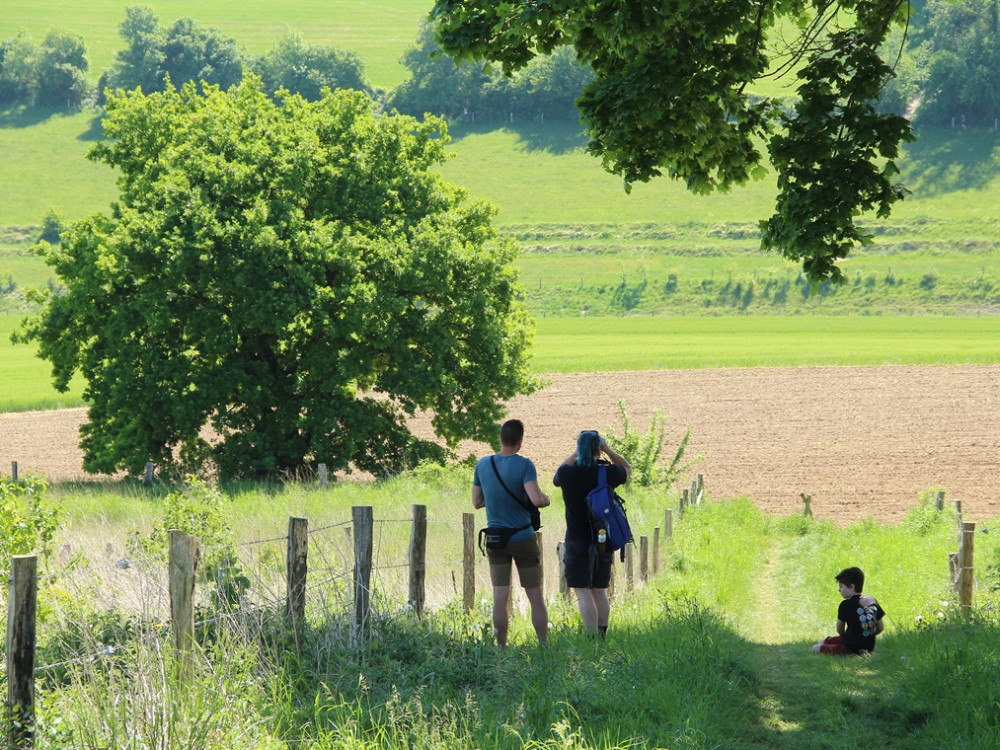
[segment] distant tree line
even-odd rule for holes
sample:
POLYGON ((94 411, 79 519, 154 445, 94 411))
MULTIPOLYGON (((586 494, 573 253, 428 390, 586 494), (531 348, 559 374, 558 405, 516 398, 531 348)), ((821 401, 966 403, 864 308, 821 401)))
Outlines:
POLYGON ((45 106, 78 106, 91 94, 91 87, 87 79, 89 64, 86 58, 84 41, 81 36, 63 29, 52 29, 40 45, 35 44, 29 35, 22 31, 12 38, 0 41, 0 105, 23 104, 45 106))
POLYGON ((115 53, 112 65, 101 74, 96 90, 87 82, 88 63, 82 36, 59 28, 50 32, 39 47, 25 31, 0 43, 0 105, 79 106, 89 102, 102 104, 105 90, 141 90, 147 94, 165 91, 168 82, 177 89, 189 80, 202 81, 227 89, 240 82, 246 69, 261 76, 266 90, 272 95, 282 87, 301 94, 310 101, 318 100, 323 89, 354 89, 375 93, 363 74, 363 65, 358 55, 332 47, 307 44, 297 32, 290 31, 264 56, 251 56, 240 51, 235 40, 210 27, 206 27, 189 18, 181 18, 165 29, 148 6, 127 7, 125 19, 118 28, 126 46, 115 53))
POLYGON ((883 54, 889 61, 898 60, 895 67, 896 77, 884 91, 882 103, 886 110, 909 114, 915 124, 946 125, 993 126, 1000 115, 1000 0, 928 0, 917 3, 905 41, 898 36, 887 44, 883 54))
POLYGON ((462 118, 475 121, 544 120, 579 120, 575 102, 585 86, 593 77, 591 70, 576 60, 572 48, 566 46, 555 49, 552 54, 538 57, 524 69, 506 77, 498 65, 491 68, 484 62, 458 62, 441 53, 434 37, 433 26, 423 24, 417 45, 404 55, 403 62, 412 75, 388 94, 388 106, 415 116, 428 111, 452 119, 462 118))
MULTIPOLYGON (((423 23, 416 44, 402 57, 411 77, 390 91, 378 91, 366 78, 359 56, 336 47, 307 44, 298 32, 288 31, 268 53, 256 57, 240 51, 235 39, 183 17, 166 28, 148 6, 129 6, 119 30, 125 46, 115 53, 112 65, 102 73, 96 89, 88 83, 89 65, 82 35, 55 28, 37 45, 25 31, 0 42, 0 105, 74 106, 103 102, 104 90, 141 88, 144 93, 164 91, 168 79, 175 88, 192 79, 227 88, 241 82, 245 69, 258 73, 271 96, 283 87, 315 102, 324 88, 358 89, 381 100, 386 107, 417 116, 428 112, 454 119, 490 122, 579 119, 575 101, 594 74, 578 61, 570 47, 559 47, 509 77, 497 66, 465 61, 458 63, 440 52, 432 26, 423 23)), ((897 74, 883 92, 882 109, 911 116, 917 124, 942 125, 952 124, 991 125, 1000 114, 1000 0, 928 0, 914 3, 915 11, 905 37, 901 32, 887 41, 883 54, 897 74)))
POLYGON ((431 26, 423 24, 416 47, 407 52, 404 59, 412 77, 392 91, 377 91, 366 78, 362 61, 356 54, 333 47, 307 44, 298 32, 288 31, 270 51, 260 57, 240 52, 236 40, 185 17, 164 28, 151 8, 144 6, 128 7, 119 30, 125 46, 115 53, 112 65, 101 74, 96 90, 88 82, 89 64, 82 35, 62 29, 53 29, 38 46, 25 31, 0 42, 0 105, 80 106, 89 102, 102 104, 105 90, 141 90, 146 94, 164 91, 168 82, 176 89, 189 80, 202 81, 226 89, 241 82, 245 69, 260 75, 266 91, 273 96, 282 87, 316 102, 324 88, 358 89, 382 100, 387 107, 418 116, 426 112, 478 120, 577 119, 574 102, 589 78, 589 70, 574 59, 569 48, 558 50, 512 78, 505 77, 499 69, 489 70, 482 64, 455 64, 450 58, 439 54, 431 26))

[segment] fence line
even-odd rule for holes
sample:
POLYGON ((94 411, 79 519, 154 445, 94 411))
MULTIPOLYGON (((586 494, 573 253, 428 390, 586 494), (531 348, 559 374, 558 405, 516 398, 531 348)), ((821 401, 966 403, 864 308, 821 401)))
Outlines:
MULTIPOLYGON (((354 506, 351 520, 310 529, 306 518, 290 517, 287 535, 248 541, 233 546, 245 549, 282 541, 286 543, 284 596, 280 593, 278 581, 269 584, 264 575, 257 575, 254 591, 263 592, 266 605, 284 607, 284 613, 293 625, 304 620, 310 590, 318 591, 324 603, 331 583, 343 583, 353 605, 350 638, 365 641, 372 619, 372 599, 379 589, 370 581, 373 575, 385 584, 381 571, 409 569, 406 606, 422 616, 426 602, 427 534, 428 525, 456 526, 456 521, 428 521, 425 506, 413 504, 407 561, 397 564, 377 565, 375 523, 379 523, 378 549, 387 524, 403 524, 401 519, 374 519, 372 506, 354 506), (344 527, 344 545, 309 543, 318 533, 344 527), (333 573, 319 580, 308 581, 308 573, 333 573), (353 561, 353 571, 345 572, 349 561, 353 561)), ((0 666, 7 675, 8 691, 6 711, 9 747, 19 750, 29 747, 32 739, 34 674, 115 654, 127 647, 117 642, 95 652, 41 666, 35 666, 35 618, 38 581, 59 577, 55 574, 39 576, 35 556, 15 556, 9 578, 6 663, 0 666)), ((135 560, 121 558, 114 563, 69 569, 72 574, 113 569, 145 583, 161 600, 165 592, 170 602, 169 633, 181 675, 191 671, 196 628, 227 618, 227 614, 195 621, 198 566, 204 553, 224 547, 201 547, 198 539, 173 529, 169 533, 166 586, 146 574, 164 561, 154 556, 135 560)), ((661 543, 673 536, 673 508, 664 510, 663 525, 654 527, 652 537, 640 535, 625 549, 623 577, 626 590, 631 590, 659 572, 661 543)), ((964 614, 971 612, 974 578, 973 551, 975 524, 961 521, 961 503, 956 503, 959 519, 959 551, 951 554, 952 578, 964 614)), ((476 523, 474 513, 462 513, 461 596, 465 612, 475 607, 477 561, 483 561, 476 551, 476 523)), ((702 503, 705 495, 702 476, 681 494, 677 511, 682 518, 686 508, 702 503)), ((556 577, 559 595, 567 594, 560 542, 555 547, 558 565, 556 577)), ((460 592, 453 564, 444 563, 450 568, 453 589, 460 592)), ((614 566, 609 594, 615 596, 617 560, 614 566)), ((544 568, 543 533, 538 532, 539 550, 544 568)), ((943 508, 943 493, 939 494, 938 509, 943 508)))
MULTIPOLYGON (((457 521, 428 521, 425 506, 414 505, 412 519, 379 519, 378 550, 382 547, 385 525, 410 523, 410 543, 406 562, 375 565, 376 540, 374 515, 370 506, 354 507, 351 520, 310 529, 306 518, 289 518, 288 534, 227 545, 202 546, 197 538, 177 530, 169 530, 165 587, 145 574, 164 562, 159 557, 121 558, 105 564, 73 567, 56 574, 38 575, 36 556, 17 556, 8 579, 8 635, 5 668, 8 683, 7 716, 9 747, 19 750, 30 746, 32 738, 34 674, 113 655, 126 647, 120 643, 108 645, 98 651, 36 667, 35 662, 37 588, 39 580, 76 577, 88 572, 120 571, 135 581, 135 574, 161 597, 166 593, 170 607, 169 631, 181 678, 192 670, 196 629, 225 618, 224 614, 214 618, 195 620, 198 569, 204 554, 221 549, 248 549, 282 541, 286 543, 284 600, 263 575, 256 575, 256 590, 271 604, 283 603, 285 615, 294 623, 304 619, 309 587, 320 590, 331 582, 350 581, 353 588, 353 636, 364 640, 372 618, 373 574, 381 579, 381 571, 408 569, 407 605, 420 615, 424 612, 427 565, 426 553, 428 524, 453 528, 457 521), (346 560, 331 560, 327 551, 337 545, 309 545, 310 537, 343 526, 347 548, 353 547, 353 573, 336 573, 307 587, 310 552, 322 562, 312 572, 344 570, 346 560)), ((476 586, 475 519, 473 513, 465 513, 462 518, 461 591, 465 611, 474 608, 476 586)), ((646 535, 638 538, 641 559, 639 581, 647 579, 649 546, 646 535)), ((632 548, 625 557, 626 588, 634 587, 632 548)), ((695 489, 694 483, 687 503, 701 502, 701 476, 695 489)), ((657 572, 660 529, 655 527, 653 573, 657 572)), ((73 551, 65 544, 60 556, 70 560, 73 551)), ((564 575, 559 569, 559 592, 566 591, 564 575)), ((452 585, 458 590, 453 564, 443 563, 452 569, 452 585)), ((540 554, 545 560, 539 532, 540 554)))

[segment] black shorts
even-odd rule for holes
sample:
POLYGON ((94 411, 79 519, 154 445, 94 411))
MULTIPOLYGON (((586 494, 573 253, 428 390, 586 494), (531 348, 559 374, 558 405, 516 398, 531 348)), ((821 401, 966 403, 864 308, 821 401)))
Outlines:
POLYGON ((607 589, 610 583, 614 552, 599 553, 595 544, 565 541, 563 560, 567 586, 571 588, 580 588, 607 589))

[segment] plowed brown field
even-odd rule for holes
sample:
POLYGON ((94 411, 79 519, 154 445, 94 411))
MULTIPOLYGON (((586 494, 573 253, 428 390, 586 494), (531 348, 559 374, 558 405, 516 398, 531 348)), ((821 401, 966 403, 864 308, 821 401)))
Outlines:
MULTIPOLYGON (((572 447, 580 429, 621 430, 616 413, 616 399, 623 398, 634 425, 644 432, 655 409, 667 416, 667 450, 676 445, 687 425, 692 428, 688 456, 703 456, 691 474, 703 473, 707 494, 716 499, 745 496, 770 513, 784 514, 802 511, 801 493, 811 494, 813 514, 842 525, 870 515, 881 521, 899 521, 917 502, 921 490, 944 488, 948 502, 961 501, 965 518, 981 521, 1000 513, 1000 366, 972 365, 721 369, 555 375, 545 390, 510 402, 509 415, 523 419, 527 429, 523 453, 536 461, 543 486, 572 447)), ((83 408, 57 411, 0 415, 0 464, 5 470, 16 460, 21 472, 31 471, 59 481, 84 477, 75 433, 86 416, 83 408)), ((463 451, 483 452, 483 446, 463 446, 463 451)), ((427 434, 427 424, 420 424, 417 431, 427 434)))

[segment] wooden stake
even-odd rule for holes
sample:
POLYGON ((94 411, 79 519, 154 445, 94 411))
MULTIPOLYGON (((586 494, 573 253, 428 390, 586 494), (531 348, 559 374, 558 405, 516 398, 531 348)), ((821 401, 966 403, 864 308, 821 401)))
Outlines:
POLYGON ((473 513, 467 512, 462 515, 463 527, 463 604, 465 612, 469 612, 474 608, 475 598, 475 518, 473 513))
POLYGON ((308 543, 308 521, 304 518, 289 517, 287 545, 287 568, 286 572, 287 588, 286 615, 293 620, 299 620, 303 618, 305 613, 308 543))
POLYGON ((412 520, 409 553, 409 594, 408 601, 418 614, 422 616, 425 599, 426 559, 427 523, 427 509, 426 505, 413 504, 412 509, 412 520))
POLYGON ((194 640, 194 603, 195 577, 199 560, 199 546, 197 538, 173 528, 169 533, 169 560, 168 569, 172 642, 177 658, 182 680, 189 676, 193 666, 192 655, 194 640))
POLYGON ((33 746, 34 730, 34 677, 36 642, 37 582, 37 557, 20 555, 12 557, 8 601, 6 652, 7 660, 7 699, 5 721, 7 725, 9 747, 13 750, 22 750, 33 746))

